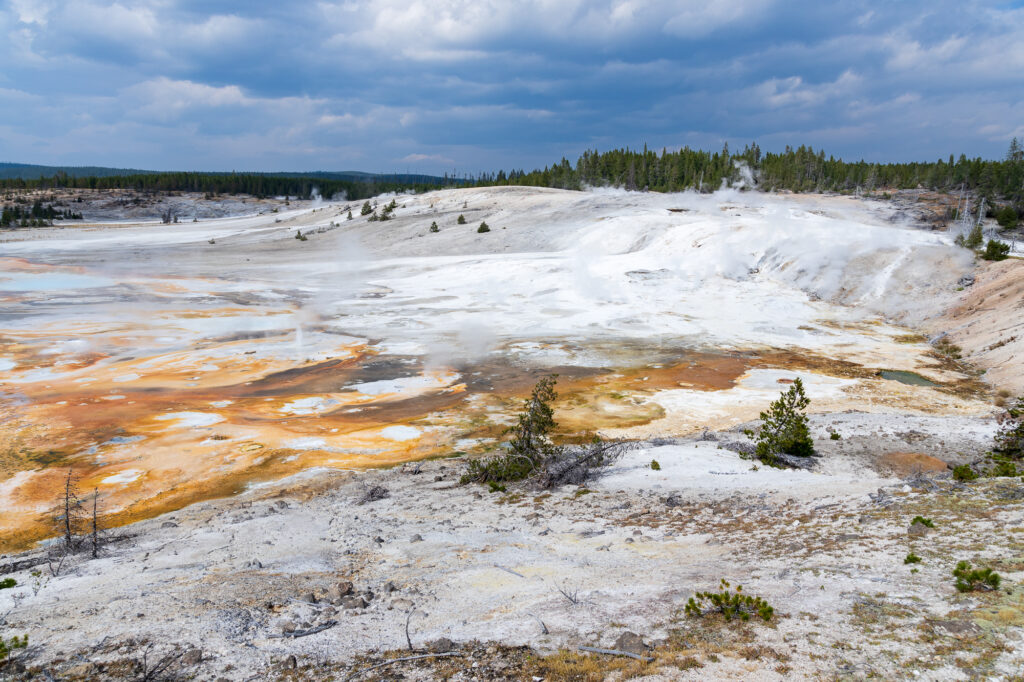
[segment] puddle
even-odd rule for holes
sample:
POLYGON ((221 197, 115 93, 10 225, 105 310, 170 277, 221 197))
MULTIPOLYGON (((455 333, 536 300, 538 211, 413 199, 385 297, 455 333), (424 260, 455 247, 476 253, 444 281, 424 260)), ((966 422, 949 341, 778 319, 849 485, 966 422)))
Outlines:
POLYGON ((934 382, 920 375, 913 372, 900 370, 881 370, 878 374, 881 378, 896 381, 907 385, 927 387, 934 387, 938 385, 934 382))

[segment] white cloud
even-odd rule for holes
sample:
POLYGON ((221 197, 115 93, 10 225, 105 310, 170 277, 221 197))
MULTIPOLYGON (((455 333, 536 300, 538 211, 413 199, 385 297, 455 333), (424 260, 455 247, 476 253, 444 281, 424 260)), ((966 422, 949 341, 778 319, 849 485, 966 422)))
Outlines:
POLYGON ((445 164, 453 164, 456 162, 452 159, 439 154, 428 154, 414 153, 406 156, 399 160, 402 162, 415 163, 429 161, 445 164))

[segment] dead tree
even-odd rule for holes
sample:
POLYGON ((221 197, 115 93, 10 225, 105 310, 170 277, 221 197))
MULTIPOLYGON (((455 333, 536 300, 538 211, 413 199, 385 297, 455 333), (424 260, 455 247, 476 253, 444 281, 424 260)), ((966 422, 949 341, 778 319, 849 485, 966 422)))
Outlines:
POLYGON ((57 517, 62 531, 64 549, 67 554, 75 549, 75 537, 78 526, 78 519, 81 509, 81 500, 78 498, 73 476, 73 470, 69 468, 67 474, 57 517))
POLYGON ((91 554, 93 559, 98 558, 100 544, 99 535, 98 512, 98 488, 94 488, 92 504, 91 525, 91 554))

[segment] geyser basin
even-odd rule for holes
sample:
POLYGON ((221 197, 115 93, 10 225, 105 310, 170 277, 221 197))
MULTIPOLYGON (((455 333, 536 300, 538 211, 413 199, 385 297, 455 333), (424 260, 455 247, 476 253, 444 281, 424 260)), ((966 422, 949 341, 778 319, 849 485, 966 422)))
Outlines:
POLYGON ((970 261, 936 234, 893 224, 887 207, 848 198, 784 197, 728 192, 704 196, 498 188, 448 191, 397 198, 396 218, 385 224, 344 220, 350 205, 335 204, 274 215, 224 219, 177 227, 147 225, 6 232, 0 271, 7 286, 0 291, 6 314, 0 322, 0 387, 4 419, 0 425, 0 547, 18 547, 49 533, 42 514, 55 500, 65 466, 74 468, 83 489, 99 488, 115 520, 127 521, 313 468, 380 466, 450 451, 457 441, 490 447, 539 375, 560 373, 558 417, 566 434, 597 430, 612 436, 668 436, 750 420, 795 376, 804 376, 815 409, 978 414, 987 406, 971 399, 967 379, 934 358, 924 343, 906 343, 908 325, 942 308, 970 261), (878 371, 923 372, 954 392, 882 379, 878 371), (482 219, 493 227, 489 234, 475 232, 482 219))

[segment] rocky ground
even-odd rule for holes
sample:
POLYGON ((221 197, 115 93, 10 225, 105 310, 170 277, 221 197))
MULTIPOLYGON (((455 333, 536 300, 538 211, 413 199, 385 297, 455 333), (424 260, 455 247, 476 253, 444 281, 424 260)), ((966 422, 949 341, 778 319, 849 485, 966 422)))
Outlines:
MULTIPOLYGON (((29 552, 1 557, 0 626, 1 637, 29 636, 0 666, 0 679, 393 680, 818 679, 1019 680, 1024 660, 1024 488, 1019 477, 955 481, 950 467, 978 461, 993 443, 993 405, 1020 391, 1020 260, 980 264, 915 226, 890 235, 889 222, 929 222, 911 206, 819 197, 788 199, 751 194, 705 197, 463 190, 408 199, 385 229, 361 219, 341 222, 347 206, 308 207, 270 215, 181 226, 164 234, 161 225, 104 227, 5 234, 5 248, 25 259, 19 281, 42 277, 32 268, 105 267, 124 259, 139 271, 231 279, 234 304, 249 305, 249 292, 286 292, 308 310, 327 296, 291 293, 298 272, 303 287, 338 293, 339 255, 356 251, 368 270, 357 283, 377 287, 358 298, 402 312, 400 316, 346 308, 339 319, 371 340, 383 329, 413 330, 390 341, 425 340, 438 320, 462 320, 462 310, 494 311, 502 324, 584 326, 583 311, 601 311, 599 330, 617 324, 640 337, 672 325, 712 346, 733 338, 757 349, 801 342, 820 353, 797 362, 779 355, 749 367, 726 357, 713 377, 700 374, 710 355, 684 370, 650 360, 564 398, 557 418, 581 432, 595 427, 594 414, 627 416, 660 399, 665 415, 646 416, 640 426, 604 429, 637 445, 586 485, 543 490, 525 484, 497 490, 459 483, 470 454, 441 446, 441 457, 370 470, 299 464, 281 476, 247 479, 242 494, 187 505, 104 533, 96 559, 85 544, 68 556, 56 541, 29 552), (808 470, 776 470, 745 459, 747 422, 800 372, 812 398, 811 429, 819 455, 808 470), (693 291, 682 275, 715 281, 713 254, 728 266, 739 242, 762 243, 781 227, 808 231, 801 243, 826 244, 821 235, 876 233, 892 243, 886 248, 833 245, 834 256, 788 243, 753 254, 722 285, 739 294, 693 291), (685 613, 687 600, 724 580, 775 607, 771 619, 742 622, 685 613), (960 560, 1000 573, 1000 588, 958 593, 952 572, 960 560), (509 291, 574 291, 580 294, 559 308, 522 303, 509 291), (726 325, 725 300, 765 320, 726 325), (620 301, 621 292, 653 282, 668 293, 620 301), (501 258, 504 279, 476 299, 480 283, 499 270, 482 253, 501 258), (848 319, 856 308, 897 318, 905 327, 889 329, 880 319, 848 319), (455 305, 456 273, 463 277, 469 303, 455 305), (485 219, 496 227, 484 246, 474 224, 485 219), (459 267, 423 269, 439 252, 459 267), (431 243, 427 227, 433 219, 444 225, 431 243), (636 309, 659 313, 639 326, 636 309), (611 293, 595 285, 602 277, 618 284, 611 293), (464 212, 473 224, 459 229, 454 217, 464 212), (836 263, 843 263, 844 280, 833 282, 836 263)), ((129 387, 124 363, 142 362, 143 337, 131 329, 110 364, 118 395, 142 402, 159 384, 129 387)), ((176 441, 154 457, 179 475, 212 480, 240 456, 169 459, 186 448, 176 441)), ((285 347, 308 353, 333 330, 289 312, 285 347)), ((508 356, 597 351, 591 338, 573 345, 506 344, 508 356)), ((187 432, 205 447, 228 447, 228 424, 195 425, 187 432)), ((54 405, 75 402, 83 415, 113 414, 112 409, 48 394, 54 374, 33 379, 54 405)), ((298 417, 265 416, 254 398, 238 419, 293 428, 298 417)), ((50 308, 55 296, 43 290, 19 294, 23 313, 50 308)), ((102 313, 118 303, 131 313, 162 298, 95 298, 102 313)), ((476 420, 494 419, 495 430, 512 418, 483 402, 476 420)), ((80 300, 63 295, 74 325, 95 291, 80 300)), ((39 322, 15 329, 36 350, 39 322)), ((204 409, 229 405, 200 386, 204 409)), ((13 353, 6 373, 35 371, 13 353)), ((178 395, 161 408, 192 416, 178 395)), ((272 375, 286 384, 298 374, 274 366, 272 375)), ((199 382, 202 369, 187 366, 183 381, 199 382)), ((123 433, 103 446, 132 447, 123 433)), ((177 482, 156 490, 153 500, 173 493, 177 482)), ((583 386, 582 379, 564 376, 560 387, 583 386)), ((200 333, 193 355, 213 344, 200 333)), ((182 300, 212 298, 208 287, 182 300)), ((622 356, 637 355, 634 346, 618 343, 622 356)), ((209 319, 230 319, 219 306, 209 319)))
POLYGON ((991 439, 993 424, 970 418, 917 418, 852 413, 814 417, 811 427, 822 455, 809 472, 758 467, 729 449, 746 439, 740 431, 644 443, 585 486, 544 491, 520 486, 493 493, 478 485, 458 485, 464 461, 440 459, 372 472, 301 476, 233 498, 198 505, 110 532, 99 559, 83 554, 46 564, 41 553, 6 557, 0 567, 18 585, 0 592, 6 634, 28 634, 29 645, 1 670, 10 679, 545 679, 1012 679, 1024 662, 1024 555, 1024 488, 1018 479, 951 480, 945 464, 974 460, 991 439), (776 611, 769 622, 686 616, 682 608, 695 591, 714 589, 723 578, 768 601, 776 611), (999 590, 960 594, 951 573, 959 559, 997 570, 1004 580, 999 590), (580 651, 581 646, 629 651, 647 660, 580 651), (917 515, 932 519, 934 529, 910 523, 917 515), (904 564, 909 552, 921 557, 921 563, 904 564), (408 655, 422 658, 380 665, 408 655))

